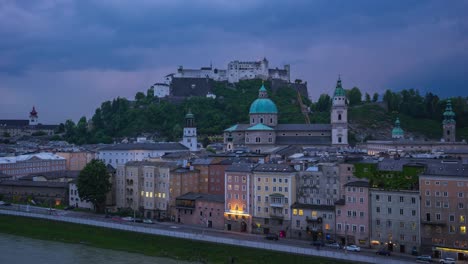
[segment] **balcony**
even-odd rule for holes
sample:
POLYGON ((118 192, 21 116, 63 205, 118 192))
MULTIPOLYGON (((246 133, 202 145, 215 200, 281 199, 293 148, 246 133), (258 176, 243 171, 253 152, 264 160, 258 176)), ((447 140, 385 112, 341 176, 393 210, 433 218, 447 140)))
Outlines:
POLYGON ((277 203, 271 202, 270 205, 271 207, 282 208, 283 208, 283 205, 285 205, 281 203, 277 203))
POLYGON ((426 225, 441 226, 445 226, 447 225, 445 221, 441 220, 434 220, 428 221, 426 220, 422 220, 421 223, 422 225, 426 225))
POLYGON ((284 214, 277 212, 271 212, 270 214, 270 218, 277 219, 284 219, 284 214))

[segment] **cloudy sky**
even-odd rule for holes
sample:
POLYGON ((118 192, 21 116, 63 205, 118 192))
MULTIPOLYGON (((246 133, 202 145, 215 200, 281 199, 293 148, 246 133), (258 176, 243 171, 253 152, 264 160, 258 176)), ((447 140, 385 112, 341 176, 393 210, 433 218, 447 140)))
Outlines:
POLYGON ((212 63, 216 68, 225 68, 230 60, 257 60, 267 56, 271 65, 280 67, 284 64, 291 64, 292 77, 307 81, 311 97, 315 100, 322 93, 332 91, 339 73, 346 89, 356 86, 370 93, 394 89, 417 88, 423 93, 431 91, 442 96, 468 95, 468 1, 460 0, 443 1, 437 0, 416 1, 334 0, 275 1, 271 0, 169 0, 165 1, 153 0, 30 0, 26 1, 0 0, 0 119, 25 119, 34 104, 37 109, 42 123, 56 123, 71 119, 75 121, 85 114, 89 118, 102 102, 119 96, 132 98, 137 91, 144 91, 154 83, 162 81, 163 76, 176 70, 179 65, 189 68, 198 68, 212 63))

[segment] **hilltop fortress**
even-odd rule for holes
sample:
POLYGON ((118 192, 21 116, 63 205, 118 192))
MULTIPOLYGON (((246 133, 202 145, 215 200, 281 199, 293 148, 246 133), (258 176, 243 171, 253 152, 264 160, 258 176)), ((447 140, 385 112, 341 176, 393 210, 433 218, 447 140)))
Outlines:
POLYGON ((230 84, 234 84, 244 80, 255 79, 270 80, 272 84, 272 89, 275 90, 280 87, 291 87, 300 92, 302 96, 308 98, 307 83, 291 83, 290 76, 290 64, 284 65, 282 69, 278 68, 270 68, 268 59, 264 58, 259 61, 239 61, 237 60, 229 62, 226 69, 221 69, 215 68, 211 65, 208 67, 202 67, 199 69, 187 69, 180 65, 176 72, 166 75, 162 83, 155 83, 152 87, 155 91, 154 95, 160 98, 169 97, 173 99, 179 99, 192 96, 199 96, 215 98, 217 96, 213 93, 214 81, 226 82, 230 84))

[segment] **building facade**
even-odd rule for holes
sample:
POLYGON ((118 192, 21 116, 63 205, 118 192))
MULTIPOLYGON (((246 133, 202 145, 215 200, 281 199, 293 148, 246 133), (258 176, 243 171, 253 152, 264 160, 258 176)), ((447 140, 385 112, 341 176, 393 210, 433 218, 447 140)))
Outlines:
POLYGON ((258 164, 253 171, 253 195, 252 199, 253 217, 252 222, 255 227, 253 233, 278 233, 282 236, 287 236, 290 231, 291 217, 291 206, 295 203, 296 195, 296 170, 290 166, 285 164, 258 164))
POLYGON ((40 153, 24 155, 9 157, 0 157, 0 171, 4 174, 12 176, 13 179, 17 179, 23 176, 33 173, 56 171, 61 171, 66 170, 66 159, 55 154, 45 152, 40 153))
POLYGON ((292 227, 291 237, 301 239, 326 242, 334 239, 335 215, 335 205, 316 205, 296 203, 292 205, 292 214, 291 229, 292 227))
POLYGON ((432 254, 437 258, 452 257, 458 260, 466 260, 468 255, 468 237, 466 232, 468 211, 468 166, 458 161, 442 161, 437 164, 429 164, 425 173, 419 177, 419 181, 421 197, 421 249, 422 253, 432 254))
POLYGON ((343 245, 349 245, 354 244, 362 247, 366 247, 370 245, 369 220, 369 183, 365 181, 353 181, 355 182, 350 182, 344 185, 345 189, 344 194, 346 199, 341 199, 335 203, 336 217, 336 240, 343 245))
POLYGON ((242 163, 240 164, 233 164, 226 168, 225 173, 225 196, 224 218, 225 218, 226 230, 231 231, 252 233, 252 219, 253 211, 252 211, 253 175, 252 171, 255 165, 249 164, 242 163))
POLYGON ((370 212, 371 246, 374 248, 385 248, 390 251, 410 254, 414 252, 420 252, 420 220, 420 206, 419 191, 411 191, 407 190, 393 191, 377 189, 370 189, 370 203, 371 207, 370 212))
POLYGON ((224 197, 221 195, 206 194, 190 192, 176 198, 176 204, 178 219, 179 223, 210 228, 219 229, 224 229, 224 218, 223 214, 224 204, 224 197))

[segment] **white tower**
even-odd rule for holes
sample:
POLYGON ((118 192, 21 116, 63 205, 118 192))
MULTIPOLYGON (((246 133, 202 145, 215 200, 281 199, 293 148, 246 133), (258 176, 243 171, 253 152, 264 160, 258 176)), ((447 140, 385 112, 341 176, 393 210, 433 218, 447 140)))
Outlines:
POLYGON ((189 111, 185 117, 185 126, 183 132, 183 139, 182 144, 189 148, 190 151, 197 151, 198 149, 197 134, 197 130, 195 124, 194 116, 191 112, 189 109, 189 111))
POLYGON ((332 102, 331 118, 332 132, 332 145, 337 146, 348 146, 348 138, 347 115, 347 109, 346 94, 344 89, 342 87, 341 80, 339 77, 337 83, 332 102))

